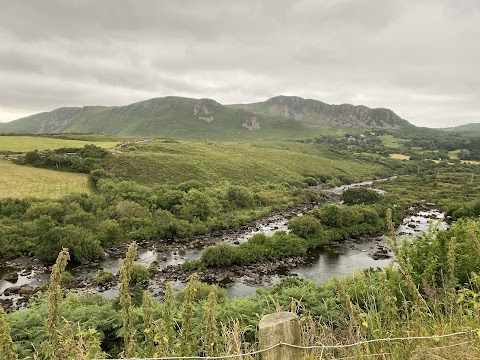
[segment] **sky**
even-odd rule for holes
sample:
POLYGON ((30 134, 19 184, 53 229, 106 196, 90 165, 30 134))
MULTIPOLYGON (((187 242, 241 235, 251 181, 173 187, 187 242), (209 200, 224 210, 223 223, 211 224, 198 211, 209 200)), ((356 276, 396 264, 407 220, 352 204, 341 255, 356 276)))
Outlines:
POLYGON ((172 95, 199 98, 212 98, 223 104, 258 102, 277 95, 293 95, 334 104, 347 103, 389 108, 416 126, 445 127, 480 121, 480 1, 472 0, 233 0, 4 0, 0 7, 0 121, 10 121, 36 112, 49 111, 63 106, 104 105, 123 105, 151 98, 172 95))

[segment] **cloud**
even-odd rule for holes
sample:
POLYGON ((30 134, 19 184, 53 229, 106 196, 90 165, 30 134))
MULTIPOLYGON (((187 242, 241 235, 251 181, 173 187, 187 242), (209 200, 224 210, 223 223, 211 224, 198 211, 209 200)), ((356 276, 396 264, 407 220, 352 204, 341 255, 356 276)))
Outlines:
POLYGON ((0 121, 11 120, 13 115, 52 110, 58 106, 121 105, 153 97, 172 95, 213 98, 222 103, 255 102, 280 94, 296 95, 332 103, 350 103, 390 108, 409 121, 422 126, 448 126, 468 122, 480 122, 480 78, 477 73, 477 65, 480 61, 480 47, 476 38, 480 31, 480 1, 426 0, 417 2, 370 0, 361 1, 347 0, 302 1, 272 0, 219 1, 211 0, 131 1, 121 0, 48 0, 3 3, 0 15, 0 121))

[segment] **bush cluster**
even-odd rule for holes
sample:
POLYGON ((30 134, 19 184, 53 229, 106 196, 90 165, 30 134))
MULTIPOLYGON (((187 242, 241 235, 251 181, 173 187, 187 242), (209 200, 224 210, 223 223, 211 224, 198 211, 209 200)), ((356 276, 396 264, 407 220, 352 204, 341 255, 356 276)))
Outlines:
POLYGON ((241 244, 237 247, 225 244, 220 244, 208 247, 202 252, 201 263, 207 267, 225 267, 233 265, 244 265, 252 263, 267 261, 299 255, 304 255, 307 250, 307 244, 305 240, 293 234, 289 234, 283 231, 275 233, 272 237, 268 237, 263 234, 256 234, 247 241, 241 244))
POLYGON ((74 262, 89 261, 103 256, 103 247, 114 245, 128 239, 141 239, 187 237, 208 232, 214 230, 236 226, 263 215, 276 207, 285 207, 314 200, 316 195, 306 189, 299 189, 277 184, 258 185, 251 188, 235 185, 224 185, 214 188, 206 188, 197 181, 190 181, 174 186, 159 186, 153 189, 134 182, 106 177, 103 169, 93 170, 90 176, 95 175, 95 194, 72 194, 56 200, 38 199, 0 199, 0 259, 9 259, 24 255, 35 255, 48 264, 53 262, 61 248, 68 247, 74 262))

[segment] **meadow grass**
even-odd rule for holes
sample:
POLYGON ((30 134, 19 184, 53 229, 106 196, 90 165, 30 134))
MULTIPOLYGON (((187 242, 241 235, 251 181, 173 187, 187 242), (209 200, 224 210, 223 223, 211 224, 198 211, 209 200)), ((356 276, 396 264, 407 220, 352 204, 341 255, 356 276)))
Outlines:
POLYGON ((378 137, 381 139, 385 146, 392 148, 400 148, 401 146, 401 144, 404 140, 398 138, 392 135, 383 135, 378 137))
POLYGON ((369 179, 375 176, 383 170, 382 166, 335 158, 317 146, 310 144, 287 142, 253 142, 243 143, 225 142, 161 141, 152 141, 147 145, 127 146, 122 154, 116 154, 109 161, 107 167, 118 176, 147 185, 167 183, 172 184, 194 179, 203 182, 212 184, 226 182, 236 184, 241 184, 273 182, 296 182, 301 181, 307 176, 316 176, 347 177, 352 180, 369 179))
POLYGON ((0 198, 7 197, 21 198, 26 197, 57 198, 70 193, 79 192, 85 193, 89 191, 87 180, 87 175, 81 174, 62 172, 18 165, 6 160, 0 160, 0 198))
POLYGON ((409 160, 410 158, 410 156, 401 154, 394 153, 396 154, 390 154, 390 157, 395 159, 404 160, 409 160))
POLYGON ((464 202, 475 200, 480 195, 480 176, 475 173, 472 179, 472 172, 452 172, 448 169, 439 169, 437 172, 427 175, 420 174, 407 177, 401 177, 383 182, 377 183, 377 187, 383 190, 387 191, 387 197, 393 196, 399 200, 409 203, 422 202, 432 202, 442 206, 448 206, 453 203, 464 202))
POLYGON ((116 146, 119 142, 105 141, 98 142, 92 141, 85 141, 62 139, 49 137, 31 136, 0 136, 0 151, 23 152, 38 150, 51 150, 65 147, 68 148, 80 148, 86 145, 91 144, 105 148, 111 148, 116 146))
POLYGON ((461 150, 452 150, 454 151, 449 151, 448 154, 451 160, 452 159, 458 159, 458 154, 459 154, 461 150))

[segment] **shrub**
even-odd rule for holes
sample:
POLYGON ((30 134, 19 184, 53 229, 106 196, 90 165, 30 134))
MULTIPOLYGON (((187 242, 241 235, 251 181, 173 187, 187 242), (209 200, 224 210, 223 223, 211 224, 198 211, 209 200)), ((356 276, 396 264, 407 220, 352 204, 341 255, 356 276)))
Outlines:
POLYGON ((104 252, 98 240, 94 239, 92 233, 85 229, 77 227, 73 225, 65 225, 67 226, 53 228, 40 236, 40 242, 37 247, 36 254, 42 262, 54 262, 59 252, 64 248, 68 248, 71 256, 72 261, 77 262, 96 259, 100 258, 104 256, 104 252))
POLYGON ((171 211, 175 211, 175 206, 180 205, 185 194, 186 193, 180 190, 169 190, 158 196, 157 201, 158 206, 165 210, 171 211))
MULTIPOLYGON (((195 302, 201 302, 207 300, 208 296, 210 293, 213 285, 209 285, 209 284, 198 281, 194 282, 195 302)), ((177 303, 184 303, 185 298, 187 290, 187 288, 184 288, 178 292, 176 296, 177 303)), ((226 300, 227 296, 227 290, 220 288, 218 290, 218 302, 222 302, 226 300)))
POLYGON ((182 202, 178 207, 181 218, 192 222, 196 219, 203 221, 207 220, 208 217, 213 214, 214 210, 214 203, 212 199, 206 194, 196 189, 192 189, 183 197, 182 202))
POLYGON ((317 236, 323 229, 323 228, 319 220, 313 216, 309 215, 303 215, 305 216, 298 217, 291 219, 288 223, 288 227, 291 231, 294 234, 305 239, 317 236))
POLYGON ((308 186, 314 186, 318 185, 318 180, 316 178, 309 176, 307 177, 305 177, 303 181, 304 181, 304 183, 308 186))
POLYGON ((72 214, 66 215, 64 219, 64 223, 65 225, 70 224, 89 229, 89 230, 93 230, 95 228, 96 224, 96 219, 94 215, 90 213, 88 213, 82 210, 80 210, 72 214))
POLYGON ((150 275, 152 275, 158 272, 158 263, 155 261, 153 261, 148 267, 147 269, 150 275))
POLYGON ((268 238, 265 234, 261 233, 259 233, 252 236, 252 237, 248 239, 248 243, 262 245, 266 244, 268 240, 268 238))
POLYGON ((72 283, 75 281, 75 277, 69 272, 67 271, 63 271, 61 274, 60 281, 62 285, 68 285, 72 283))
POLYGON ((284 231, 277 231, 271 238, 271 246, 274 252, 276 258, 287 257, 298 255, 304 255, 307 250, 307 242, 303 239, 293 234, 289 234, 284 231))
POLYGON ((318 218, 322 224, 328 227, 342 227, 344 219, 343 218, 343 212, 341 206, 333 204, 328 204, 321 208, 316 209, 311 212, 314 216, 318 218))
POLYGON ((149 279, 150 273, 149 275, 148 269, 144 266, 140 264, 134 263, 132 269, 130 285, 133 286, 137 284, 139 284, 146 283, 149 279))
POLYGON ((91 186, 93 190, 97 190, 97 186, 100 179, 107 179, 112 177, 112 175, 105 170, 103 169, 94 169, 96 170, 92 170, 88 176, 88 182, 90 186, 91 186))
POLYGON ((40 218, 42 216, 49 216, 53 219, 58 222, 62 222, 65 215, 65 210, 63 206, 58 202, 49 201, 40 202, 34 203, 27 209, 26 214, 26 218, 31 220, 40 218))
POLYGON ((102 269, 103 270, 99 270, 96 275, 94 280, 96 284, 101 285, 105 285, 112 282, 114 280, 114 276, 113 274, 102 269))
POLYGON ((235 263, 238 259, 237 254, 237 250, 235 247, 225 244, 220 244, 208 247, 203 251, 201 258, 202 262, 208 267, 224 267, 229 266, 235 263))
POLYGON ((204 270, 205 266, 205 265, 202 260, 194 260, 190 261, 185 261, 181 266, 182 269, 187 272, 199 271, 204 270))
POLYGON ((117 221, 108 219, 101 222, 97 227, 97 236, 102 246, 106 246, 119 243, 121 242, 124 236, 120 226, 117 221))
POLYGON ((192 189, 203 190, 205 187, 206 186, 199 181, 197 180, 189 180, 178 185, 177 188, 177 189, 182 191, 183 192, 187 192, 191 190, 192 189))
POLYGON ((382 196, 375 191, 370 189, 359 187, 353 187, 355 188, 350 188, 345 191, 342 195, 340 199, 347 205, 355 205, 362 204, 367 205, 377 203, 383 200, 382 196))
POLYGON ((253 206, 254 202, 254 198, 252 193, 247 188, 240 186, 230 186, 227 190, 226 196, 226 200, 228 201, 230 206, 236 208, 248 208, 253 206))

